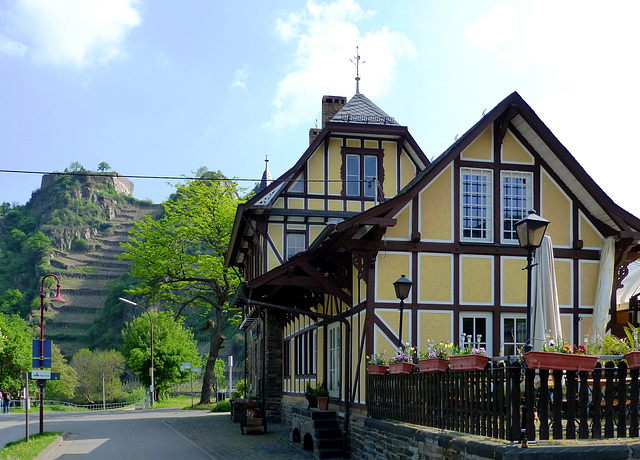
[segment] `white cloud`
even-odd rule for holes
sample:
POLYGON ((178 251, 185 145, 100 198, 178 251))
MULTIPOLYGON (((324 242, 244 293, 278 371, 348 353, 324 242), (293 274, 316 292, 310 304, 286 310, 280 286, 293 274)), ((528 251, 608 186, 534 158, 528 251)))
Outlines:
POLYGON ((21 43, 4 37, 0 37, 0 54, 23 57, 26 55, 27 47, 21 43))
POLYGON ((277 93, 273 101, 274 113, 267 126, 278 129, 294 126, 314 120, 321 94, 329 94, 350 96, 355 93, 355 68, 351 60, 355 55, 357 45, 362 58, 360 70, 361 82, 361 92, 371 98, 381 94, 389 84, 397 59, 403 56, 415 54, 413 46, 405 34, 391 31, 385 27, 362 33, 356 24, 370 17, 372 13, 364 11, 354 0, 338 0, 329 4, 316 3, 311 0, 306 5, 306 9, 289 13, 276 22, 276 32, 283 41, 296 44, 296 51, 287 73, 278 85, 277 93))
POLYGON ((487 14, 478 21, 468 26, 466 30, 468 42, 473 46, 491 47, 511 41, 518 33, 519 29, 519 18, 518 11, 510 2, 497 5, 487 12, 487 14))
POLYGON ((249 65, 244 65, 243 67, 235 71, 231 85, 232 88, 239 88, 246 89, 246 81, 249 75, 249 65))
POLYGON ((102 64, 123 55, 123 43, 127 33, 141 22, 139 12, 134 8, 139 0, 18 0, 7 16, 12 30, 16 35, 13 40, 20 40, 27 51, 27 55, 37 62, 62 66, 72 66, 80 68, 97 64, 102 64))

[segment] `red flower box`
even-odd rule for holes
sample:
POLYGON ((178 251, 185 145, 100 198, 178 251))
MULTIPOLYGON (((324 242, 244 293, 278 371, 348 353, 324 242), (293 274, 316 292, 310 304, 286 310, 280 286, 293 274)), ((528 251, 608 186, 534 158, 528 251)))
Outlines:
POLYGON ((430 358, 418 361, 420 372, 425 373, 432 373, 445 372, 449 364, 449 360, 440 358, 430 358))
POLYGON ((389 373, 392 374, 409 374, 412 370, 414 366, 414 364, 413 363, 403 362, 398 362, 396 363, 390 363, 389 366, 389 373))
POLYGON ((459 371, 484 370, 486 365, 490 358, 490 357, 483 355, 472 354, 470 355, 459 355, 450 357, 450 369, 459 371))
POLYGON ((389 366, 383 365, 367 365, 367 370, 370 375, 385 375, 387 371, 388 367, 389 366))
POLYGON ((528 368, 539 369, 578 371, 585 371, 592 372, 598 360, 598 356, 582 355, 563 353, 531 351, 524 354, 526 363, 528 368))
POLYGON ((632 352, 625 354, 624 357, 626 360, 630 369, 640 368, 640 351, 632 351, 632 352))

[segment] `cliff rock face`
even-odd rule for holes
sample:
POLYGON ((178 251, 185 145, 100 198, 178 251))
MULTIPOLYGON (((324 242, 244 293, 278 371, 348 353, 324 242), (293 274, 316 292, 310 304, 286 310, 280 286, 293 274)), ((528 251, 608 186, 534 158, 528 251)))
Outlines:
MULTIPOLYGON (((134 185, 129 179, 119 176, 106 174, 92 175, 79 173, 75 175, 79 181, 86 183, 90 182, 100 184, 111 184, 118 194, 132 196, 134 185)), ((53 184, 57 175, 51 174, 47 174, 43 176, 41 183, 41 188, 44 189, 53 184)))

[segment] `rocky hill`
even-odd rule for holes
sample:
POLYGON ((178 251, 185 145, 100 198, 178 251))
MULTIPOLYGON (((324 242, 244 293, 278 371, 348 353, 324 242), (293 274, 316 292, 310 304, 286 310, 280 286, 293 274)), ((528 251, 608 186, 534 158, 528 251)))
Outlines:
POLYGON ((129 232, 133 225, 147 215, 156 216, 162 211, 162 206, 131 198, 133 184, 126 179, 112 176, 88 176, 78 175, 70 181, 67 176, 59 177, 44 176, 41 189, 34 194, 28 206, 39 212, 42 231, 50 238, 53 246, 49 261, 51 271, 61 278, 62 295, 66 301, 63 305, 58 305, 46 312, 45 335, 59 346, 64 355, 69 358, 80 349, 89 346, 88 333, 109 293, 108 282, 119 278, 129 270, 130 264, 117 258, 122 252, 120 243, 128 240, 129 232), (56 198, 65 204, 61 207, 55 204, 56 198))

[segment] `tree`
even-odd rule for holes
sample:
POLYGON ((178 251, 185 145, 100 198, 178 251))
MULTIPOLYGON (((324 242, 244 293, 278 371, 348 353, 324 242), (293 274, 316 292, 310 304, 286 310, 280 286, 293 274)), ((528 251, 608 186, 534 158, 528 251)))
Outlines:
POLYGON ((32 346, 31 334, 24 320, 17 315, 7 316, 0 314, 0 388, 6 388, 15 394, 21 387, 21 373, 28 371, 31 367, 31 356, 32 346))
POLYGON ((110 170, 111 169, 110 165, 106 162, 100 162, 98 166, 97 171, 101 172, 105 172, 110 170))
POLYGON ((82 164, 77 161, 75 161, 71 163, 69 169, 72 172, 78 172, 85 171, 84 166, 83 168, 82 164))
MULTIPOLYGON (((153 340, 155 388, 155 395, 162 396, 175 383, 186 381, 189 374, 185 371, 180 371, 180 366, 182 362, 199 363, 200 359, 192 331, 184 328, 182 317, 176 321, 170 312, 150 312, 153 324, 153 340)), ((149 318, 145 315, 137 317, 132 321, 127 323, 122 332, 124 343, 122 350, 124 355, 127 359, 127 364, 138 376, 144 385, 150 386, 151 351, 150 324, 149 318)))
POLYGON ((116 399, 119 393, 121 387, 120 378, 125 368, 125 359, 122 354, 114 350, 92 352, 90 349, 81 349, 72 358, 71 365, 77 373, 78 377, 78 384, 76 393, 83 401, 91 403, 102 400, 103 378, 105 387, 106 399, 112 401, 116 399))
POLYGON ((68 401, 73 399, 78 382, 78 375, 74 368, 69 364, 62 354, 58 346, 52 342, 52 372, 60 373, 60 379, 47 382, 46 390, 47 398, 68 401))
POLYGON ((132 232, 132 240, 123 245, 126 251, 121 257, 132 262, 132 275, 142 281, 130 292, 145 299, 150 304, 159 303, 171 309, 176 316, 184 314, 196 314, 202 317, 202 330, 208 330, 210 343, 209 354, 204 373, 200 404, 210 403, 212 379, 216 360, 224 339, 223 332, 226 320, 233 316, 237 311, 228 311, 228 300, 241 280, 235 271, 224 266, 224 255, 227 249, 237 206, 240 202, 236 185, 220 173, 204 172, 201 180, 179 185, 171 200, 164 204, 165 214, 158 222, 148 217, 136 225, 132 232))

